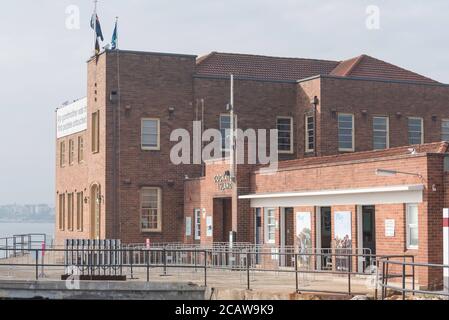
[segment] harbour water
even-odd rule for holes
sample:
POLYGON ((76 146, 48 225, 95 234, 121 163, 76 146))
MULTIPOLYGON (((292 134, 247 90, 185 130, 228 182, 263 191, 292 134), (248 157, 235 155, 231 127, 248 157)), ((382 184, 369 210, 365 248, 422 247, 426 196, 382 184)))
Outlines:
POLYGON ((18 222, 0 222, 0 238, 13 236, 14 235, 34 233, 43 233, 53 237, 54 235, 54 230, 55 226, 54 223, 40 223, 18 222))

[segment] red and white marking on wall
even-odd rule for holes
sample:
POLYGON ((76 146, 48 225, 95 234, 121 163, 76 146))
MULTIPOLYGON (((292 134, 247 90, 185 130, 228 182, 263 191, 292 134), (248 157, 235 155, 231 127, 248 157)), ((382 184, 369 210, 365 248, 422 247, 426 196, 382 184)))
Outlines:
MULTIPOLYGON (((445 265, 449 265, 449 209, 447 208, 443 210, 443 264, 445 265)), ((449 290, 449 268, 444 268, 444 285, 446 290, 449 290)))

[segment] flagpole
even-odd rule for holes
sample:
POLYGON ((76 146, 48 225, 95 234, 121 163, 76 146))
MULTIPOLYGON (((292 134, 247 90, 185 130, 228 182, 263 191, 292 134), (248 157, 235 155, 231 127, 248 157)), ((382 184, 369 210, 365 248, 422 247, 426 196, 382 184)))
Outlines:
POLYGON ((98 0, 94 0, 94 11, 93 16, 95 17, 94 22, 94 26, 93 30, 94 34, 94 57, 96 54, 96 47, 95 49, 97 39, 97 35, 96 31, 97 27, 97 6, 98 0))
POLYGON ((117 198, 116 208, 117 212, 116 212, 118 223, 118 234, 115 236, 119 239, 121 236, 121 215, 120 213, 121 199, 120 200, 121 193, 120 175, 121 171, 121 96, 120 73, 120 56, 118 30, 118 21, 120 17, 116 16, 116 22, 115 29, 116 35, 115 39, 116 43, 116 49, 115 47, 117 58, 117 78, 118 100, 118 115, 117 142, 117 146, 118 150, 115 150, 116 155, 118 152, 118 159, 117 164, 118 168, 118 176, 116 177, 117 181, 117 191, 116 200, 117 198))

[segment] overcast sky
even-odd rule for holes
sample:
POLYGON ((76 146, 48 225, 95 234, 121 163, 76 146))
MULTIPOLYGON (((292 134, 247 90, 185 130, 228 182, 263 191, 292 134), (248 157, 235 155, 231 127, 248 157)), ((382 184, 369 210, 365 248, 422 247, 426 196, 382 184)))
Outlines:
MULTIPOLYGON (((98 11, 106 42, 110 40, 115 16, 120 16, 120 49, 202 54, 212 51, 264 54, 268 55, 342 60, 365 53, 412 70, 442 82, 449 83, 449 18, 449 0, 412 1, 408 0, 343 0, 193 0, 99 0, 98 11), (378 6, 380 15, 380 29, 373 28, 376 24, 370 23, 371 29, 366 26, 368 5, 378 6)), ((89 0, 15 0, 2 3, 0 14, 0 90, 2 104, 0 110, 0 203, 54 203, 54 152, 55 139, 54 110, 62 102, 86 96, 86 61, 92 51, 93 36, 88 24, 94 3, 89 0), (78 6, 80 11, 80 29, 68 29, 66 9, 71 5, 78 6)))

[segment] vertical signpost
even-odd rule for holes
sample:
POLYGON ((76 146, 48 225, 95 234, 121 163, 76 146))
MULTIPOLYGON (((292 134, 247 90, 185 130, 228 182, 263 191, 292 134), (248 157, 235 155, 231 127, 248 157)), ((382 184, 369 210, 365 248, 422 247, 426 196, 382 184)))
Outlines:
MULTIPOLYGON (((443 208, 443 264, 447 266, 448 264, 449 266, 449 209, 445 208, 444 210, 443 208)), ((445 270, 443 271, 444 277, 444 287, 445 291, 449 291, 449 269, 447 268, 442 268, 445 270)))

